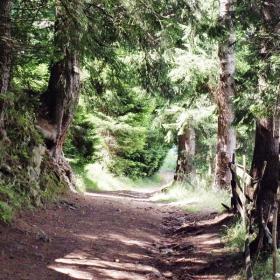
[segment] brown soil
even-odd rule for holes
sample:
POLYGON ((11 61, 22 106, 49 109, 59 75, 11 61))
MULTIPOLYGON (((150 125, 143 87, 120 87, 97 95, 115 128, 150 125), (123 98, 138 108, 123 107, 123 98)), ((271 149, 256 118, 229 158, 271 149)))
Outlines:
POLYGON ((35 280, 92 279, 96 280, 125 279, 131 280, 154 279, 217 279, 221 280, 230 279, 242 262, 242 257, 233 255, 225 249, 218 235, 224 227, 222 225, 230 219, 231 214, 220 214, 208 212, 202 213, 189 213, 168 205, 154 203, 149 199, 150 193, 126 191, 116 192, 94 192, 83 194, 69 194, 60 201, 52 205, 46 205, 33 211, 23 211, 16 216, 11 225, 0 224, 0 280, 35 280))

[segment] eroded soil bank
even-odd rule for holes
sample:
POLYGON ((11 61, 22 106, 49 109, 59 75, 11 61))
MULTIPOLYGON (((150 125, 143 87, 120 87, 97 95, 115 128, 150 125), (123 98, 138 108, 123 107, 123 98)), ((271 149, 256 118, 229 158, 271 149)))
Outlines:
POLYGON ((52 205, 45 206, 34 211, 25 211, 17 215, 11 225, 0 225, 0 280, 33 280, 92 279, 96 280, 125 279, 131 280, 154 279, 231 279, 232 275, 238 272, 237 268, 242 260, 242 256, 234 256, 225 249, 218 235, 229 218, 228 214, 219 214, 211 212, 203 213, 190 213, 165 204, 158 204, 149 200, 149 194, 128 191, 98 192, 82 194, 69 194, 62 200, 52 205))

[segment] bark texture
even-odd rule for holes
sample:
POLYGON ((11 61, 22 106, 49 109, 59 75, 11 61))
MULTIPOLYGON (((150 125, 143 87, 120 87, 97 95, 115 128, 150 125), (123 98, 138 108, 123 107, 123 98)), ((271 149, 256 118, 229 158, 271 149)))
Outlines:
POLYGON ((228 164, 236 145, 236 138, 235 129, 231 127, 234 117, 231 99, 235 91, 234 79, 235 65, 235 58, 234 47, 235 43, 234 26, 234 0, 220 0, 220 20, 221 26, 228 32, 224 39, 220 40, 218 54, 220 63, 219 80, 218 90, 215 96, 216 102, 218 106, 218 135, 216 159, 215 176, 214 187, 219 188, 227 188, 230 184, 231 176, 228 164))
MULTIPOLYGON (((57 17, 55 35, 55 43, 58 50, 58 57, 63 57, 58 61, 53 63, 51 67, 49 83, 47 91, 42 96, 42 107, 40 111, 39 128, 44 136, 48 148, 51 154, 57 163, 61 168, 62 174, 68 183, 69 187, 73 189, 72 178, 72 171, 70 166, 63 155, 63 144, 67 136, 68 131, 75 115, 79 99, 80 91, 81 88, 80 83, 79 63, 80 59, 77 45, 72 45, 71 38, 64 34, 70 31, 64 28, 71 28, 71 25, 68 26, 66 20, 65 11, 57 7, 57 17)), ((76 30, 70 30, 73 32, 73 37, 76 30)))
POLYGON ((260 180, 259 185, 256 191, 255 203, 256 213, 255 217, 258 224, 259 231, 256 239, 251 242, 250 246, 251 250, 251 254, 254 254, 259 246, 265 250, 273 244, 268 244, 268 240, 263 233, 264 232, 263 225, 265 221, 270 222, 269 218, 272 212, 273 207, 278 187, 279 173, 279 122, 277 119, 274 123, 273 117, 258 120, 256 130, 255 145, 251 170, 251 174, 254 179, 260 180), (262 169, 266 160, 267 165, 264 173, 262 177, 262 169))
POLYGON ((190 177, 191 181, 195 174, 195 168, 193 163, 194 159, 195 151, 195 130, 192 128, 187 128, 184 134, 178 136, 178 156, 177 161, 176 172, 174 176, 174 180, 183 181, 190 177))
MULTIPOLYGON (((267 239, 261 239, 263 230, 262 222, 269 219, 274 203, 278 189, 279 173, 279 105, 276 103, 276 110, 269 116, 257 120, 256 134, 255 139, 255 146, 251 170, 252 177, 256 179, 261 179, 260 182, 256 200, 256 216, 259 227, 259 233, 256 239, 251 244, 252 251, 255 252, 256 244, 258 243, 265 247, 266 245, 271 246, 271 244, 267 244, 267 239), (265 160, 268 163, 263 177, 261 178, 261 171, 265 160)), ((261 10, 263 17, 262 33, 266 34, 259 37, 260 41, 259 58, 265 64, 269 65, 269 58, 278 49, 280 29, 280 2, 275 0, 270 1, 262 1, 261 10)), ((269 83, 269 74, 265 71, 259 78, 259 90, 261 94, 269 83)), ((263 94, 268 94, 267 91, 263 94)))
POLYGON ((57 49, 56 56, 61 58, 58 61, 54 62, 51 66, 49 83, 47 91, 42 96, 42 100, 41 117, 48 120, 49 124, 49 135, 44 134, 47 139, 47 145, 53 156, 58 161, 63 158, 62 151, 64 142, 75 114, 79 98, 80 90, 79 54, 77 42, 73 44, 72 39, 79 30, 71 30, 74 26, 68 10, 68 5, 74 4, 72 2, 62 7, 58 5, 56 9, 56 19, 54 41, 57 49))
POLYGON ((7 94, 9 86, 11 67, 12 46, 11 35, 11 0, 1 0, 0 3, 0 91, 1 95, 0 100, 0 137, 3 138, 5 124, 4 123, 4 116, 6 103, 5 99, 5 95, 7 94))
POLYGON ((67 134, 75 114, 79 98, 80 88, 79 62, 79 58, 77 52, 70 52, 68 48, 65 48, 65 55, 64 59, 56 63, 54 63, 51 69, 51 73, 48 90, 49 98, 50 98, 49 103, 50 118, 56 129, 56 134, 54 144, 49 146, 56 160, 60 159, 62 156, 63 141, 65 141, 67 134))
POLYGON ((261 181, 261 188, 258 195, 259 199, 257 200, 261 201, 261 198, 266 192, 271 191, 272 193, 276 193, 278 187, 279 153, 279 123, 278 125, 278 129, 274 130, 275 124, 272 118, 265 118, 257 121, 256 129, 255 144, 251 172, 254 179, 260 179, 264 161, 268 162, 267 163, 266 169, 261 181))

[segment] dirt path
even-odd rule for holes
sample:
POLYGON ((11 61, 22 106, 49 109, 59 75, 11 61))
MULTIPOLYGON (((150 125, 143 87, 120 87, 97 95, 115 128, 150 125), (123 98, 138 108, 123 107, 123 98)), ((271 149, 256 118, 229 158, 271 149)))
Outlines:
POLYGON ((229 218, 227 214, 207 213, 190 214, 165 204, 157 204, 150 201, 146 192, 98 192, 83 194, 72 194, 67 196, 60 202, 37 209, 33 212, 23 211, 10 226, 0 225, 0 280, 33 280, 92 279, 96 280, 125 279, 131 280, 154 279, 229 279, 234 272, 237 264, 223 247, 217 234, 221 229, 221 225, 229 218))

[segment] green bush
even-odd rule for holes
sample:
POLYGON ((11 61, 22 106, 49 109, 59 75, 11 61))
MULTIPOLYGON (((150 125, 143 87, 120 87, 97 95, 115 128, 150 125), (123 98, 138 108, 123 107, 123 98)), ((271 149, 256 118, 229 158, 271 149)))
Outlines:
POLYGON ((77 113, 77 116, 73 123, 67 138, 64 144, 64 152, 67 158, 75 159, 74 160, 76 164, 83 165, 90 162, 94 162, 98 158, 97 153, 98 151, 99 139, 96 133, 96 129, 94 123, 89 120, 87 120, 82 111, 80 107, 77 113))

